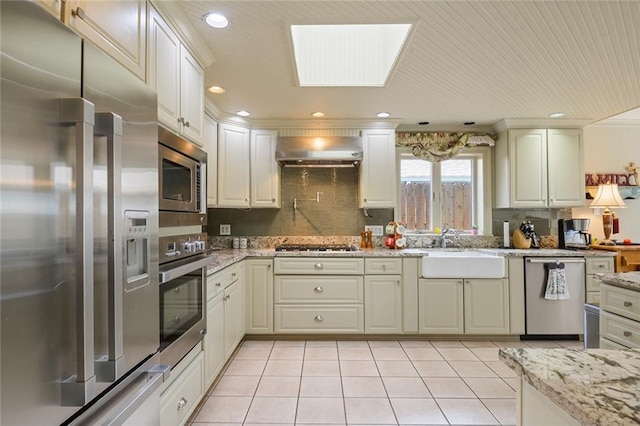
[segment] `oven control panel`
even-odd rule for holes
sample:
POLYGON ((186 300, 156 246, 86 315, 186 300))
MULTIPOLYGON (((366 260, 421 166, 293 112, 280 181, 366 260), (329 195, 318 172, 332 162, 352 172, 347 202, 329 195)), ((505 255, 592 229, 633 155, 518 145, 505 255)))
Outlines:
POLYGON ((164 263, 191 256, 196 254, 203 253, 207 250, 207 233, 201 233, 199 234, 191 234, 171 236, 160 237, 159 240, 160 263, 164 263))

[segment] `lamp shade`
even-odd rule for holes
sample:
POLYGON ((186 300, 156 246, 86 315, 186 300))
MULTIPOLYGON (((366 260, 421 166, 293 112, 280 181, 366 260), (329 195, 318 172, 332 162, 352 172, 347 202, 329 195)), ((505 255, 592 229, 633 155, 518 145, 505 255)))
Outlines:
POLYGON ((626 206, 619 192, 617 184, 600 184, 597 191, 596 195, 594 199, 589 206, 593 208, 610 208, 614 207, 621 208, 625 208, 626 206))

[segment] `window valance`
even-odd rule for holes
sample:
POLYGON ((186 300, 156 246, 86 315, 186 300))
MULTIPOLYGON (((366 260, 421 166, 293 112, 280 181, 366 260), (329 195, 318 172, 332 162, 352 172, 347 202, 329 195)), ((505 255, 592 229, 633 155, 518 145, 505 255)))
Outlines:
POLYGON ((440 132, 426 133, 396 133, 396 146, 401 147, 410 147, 414 156, 431 162, 440 162, 454 157, 460 153, 464 148, 484 145, 491 146, 495 145, 494 137, 490 135, 479 135, 472 133, 444 133, 440 132))

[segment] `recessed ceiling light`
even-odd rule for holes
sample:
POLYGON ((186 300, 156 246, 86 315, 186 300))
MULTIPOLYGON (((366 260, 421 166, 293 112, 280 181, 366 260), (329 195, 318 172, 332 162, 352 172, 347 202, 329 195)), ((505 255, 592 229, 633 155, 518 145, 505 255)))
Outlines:
POLYGON ((464 122, 463 124, 468 126, 469 125, 473 125, 477 123, 474 121, 466 121, 468 122, 464 122))
POLYGON ((390 116, 390 113, 386 112, 380 112, 375 115, 379 118, 386 118, 390 116))
POLYGON ((210 86, 208 89, 209 92, 216 94, 220 94, 225 93, 226 90, 223 88, 219 86, 210 86))
POLYGON ((205 22, 210 26, 214 28, 224 28, 229 25, 229 21, 224 15, 216 13, 209 13, 204 16, 205 22))
POLYGON ((321 118, 325 116, 326 115, 322 112, 319 111, 315 112, 314 112, 310 115, 317 118, 321 118))
POLYGON ((422 126, 430 124, 430 122, 428 121, 422 121, 417 123, 419 124, 417 125, 421 125, 422 126))
POLYGON ((250 115, 251 114, 247 111, 243 110, 239 111, 238 111, 235 113, 239 116, 245 117, 250 115))
POLYGON ((559 118, 564 116, 566 114, 562 112, 555 112, 548 115, 550 116, 548 117, 553 118, 559 118))

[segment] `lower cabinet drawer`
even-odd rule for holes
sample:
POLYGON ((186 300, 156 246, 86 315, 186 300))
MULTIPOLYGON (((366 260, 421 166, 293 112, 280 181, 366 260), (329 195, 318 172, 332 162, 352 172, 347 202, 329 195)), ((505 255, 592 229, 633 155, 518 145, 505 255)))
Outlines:
POLYGON ((606 284, 601 285, 601 308, 606 311, 611 312, 636 321, 640 321, 640 292, 635 291, 606 284))
POLYGON ((600 292, 598 291, 588 291, 586 294, 586 302, 592 304, 600 304, 600 292))
POLYGON ((640 348, 640 323, 606 312, 601 311, 600 322, 600 336, 607 339, 630 348, 640 348))
POLYGON ((319 303, 323 304, 336 303, 346 303, 357 304, 363 302, 363 276, 299 276, 293 275, 291 276, 276 276, 274 286, 274 297, 275 303, 319 303))
POLYGON ((179 426, 184 425, 188 418, 194 411, 204 393, 203 371, 204 363, 204 357, 202 351, 170 386, 165 391, 161 397, 161 426, 179 426))
POLYGON ((591 274, 586 276, 586 290, 587 292, 600 291, 600 286, 601 282, 600 278, 596 275, 591 274))
POLYGON ((325 306, 321 305, 309 306, 291 305, 275 305, 274 310, 274 328, 275 333, 364 333, 364 324, 363 305, 358 305, 325 306))
POLYGON ((599 340, 599 349, 630 349, 623 345, 622 345, 601 337, 599 340))

